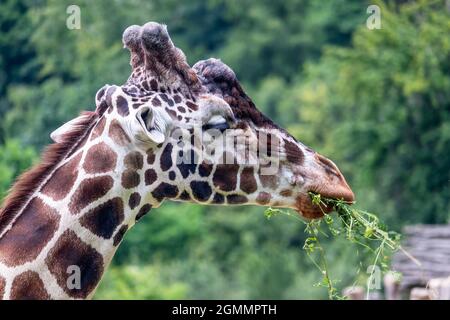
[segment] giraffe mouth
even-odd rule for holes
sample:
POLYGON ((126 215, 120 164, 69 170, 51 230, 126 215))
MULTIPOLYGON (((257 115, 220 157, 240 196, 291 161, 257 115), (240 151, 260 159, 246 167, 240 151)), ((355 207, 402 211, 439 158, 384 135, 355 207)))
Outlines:
POLYGON ((333 210, 333 206, 322 203, 319 205, 313 203, 310 196, 310 192, 322 194, 320 195, 325 198, 336 199, 341 199, 345 201, 351 205, 354 201, 354 193, 349 189, 344 190, 339 190, 343 192, 336 193, 336 192, 328 194, 324 192, 320 192, 317 190, 311 190, 304 194, 300 194, 296 199, 296 206, 295 210, 301 215, 306 218, 311 219, 315 219, 322 218, 326 214, 330 214, 333 210))
POLYGON ((333 208, 324 204, 317 205, 313 203, 309 193, 301 194, 297 197, 294 210, 295 210, 302 216, 308 219, 317 219, 321 218, 325 215, 333 211, 333 208))
POLYGON ((318 204, 314 204, 310 195, 310 193, 320 194, 323 199, 340 199, 350 204, 354 202, 355 196, 342 174, 334 163, 328 159, 316 153, 316 158, 320 169, 319 174, 313 181, 313 183, 306 188, 307 192, 299 194, 296 199, 296 207, 298 212, 303 216, 310 219, 320 218, 333 211, 333 205, 327 205, 324 203, 318 204))

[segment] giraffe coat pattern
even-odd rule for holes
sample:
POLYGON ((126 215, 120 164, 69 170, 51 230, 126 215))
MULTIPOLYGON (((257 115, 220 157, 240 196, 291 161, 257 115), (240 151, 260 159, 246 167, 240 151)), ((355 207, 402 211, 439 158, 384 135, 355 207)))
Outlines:
POLYGON ((298 141, 260 112, 243 90, 231 68, 216 59, 200 61, 191 68, 187 63, 183 52, 174 46, 165 26, 151 21, 143 26, 130 26, 124 32, 122 41, 130 52, 132 72, 124 86, 104 85, 95 96, 96 110, 81 115, 50 135, 55 142, 44 154, 42 163, 18 179, 0 212, 0 299, 86 299, 92 297, 101 278, 122 239, 134 224, 167 199, 209 205, 237 205, 252 204, 291 208, 307 218, 320 218, 328 209, 312 205, 308 195, 309 191, 319 192, 326 196, 352 201, 354 197, 342 174, 332 162, 298 141), (73 267, 79 271, 79 286, 70 286, 73 267))

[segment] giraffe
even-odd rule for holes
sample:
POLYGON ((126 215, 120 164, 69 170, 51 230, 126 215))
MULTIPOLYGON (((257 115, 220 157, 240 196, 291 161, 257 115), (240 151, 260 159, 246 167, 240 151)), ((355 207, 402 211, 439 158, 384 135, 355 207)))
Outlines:
POLYGON ((132 25, 125 30, 122 37, 123 45, 130 51, 132 72, 124 86, 104 85, 95 96, 96 111, 85 112, 54 131, 51 135, 53 142, 42 155, 42 162, 18 178, 0 211, 0 299, 88 299, 92 297, 104 272, 127 231, 150 210, 158 207, 166 199, 212 205, 241 205, 248 204, 292 208, 307 219, 320 218, 331 209, 312 204, 307 192, 318 192, 325 196, 353 201, 354 196, 344 177, 334 163, 298 141, 260 112, 243 90, 231 68, 216 58, 200 61, 191 68, 187 63, 184 53, 173 45, 165 25, 149 22, 142 26, 132 25), (78 271, 78 286, 72 283, 74 272, 78 271))

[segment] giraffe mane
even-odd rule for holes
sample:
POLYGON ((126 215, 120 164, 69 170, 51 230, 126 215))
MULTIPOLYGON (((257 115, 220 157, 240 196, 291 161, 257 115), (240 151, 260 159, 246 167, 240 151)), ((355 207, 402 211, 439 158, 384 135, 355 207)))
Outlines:
POLYGON ((100 115, 96 112, 88 111, 90 112, 82 112, 79 122, 77 122, 72 130, 64 134, 60 142, 51 144, 45 148, 41 156, 41 162, 35 165, 30 169, 19 176, 9 191, 8 195, 3 202, 3 206, 0 210, 0 238, 8 225, 16 218, 31 196, 53 171, 56 167, 67 155, 71 153, 78 144, 89 132, 100 115))

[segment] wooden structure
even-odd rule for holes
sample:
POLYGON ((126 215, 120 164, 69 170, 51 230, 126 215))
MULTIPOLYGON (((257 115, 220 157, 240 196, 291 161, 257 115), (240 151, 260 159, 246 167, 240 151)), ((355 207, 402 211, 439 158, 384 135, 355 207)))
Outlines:
POLYGON ((400 250, 393 256, 392 263, 392 269, 402 274, 402 279, 400 285, 400 291, 407 291, 414 287, 425 287, 431 279, 438 278, 446 278, 450 276, 450 225, 415 225, 404 228, 403 233, 404 241, 402 245, 404 249, 417 259, 421 263, 418 265, 400 250))
MULTIPOLYGON (((393 271, 401 273, 401 278, 396 277, 393 273, 387 273, 384 277, 383 282, 384 286, 383 291, 384 295, 384 299, 391 300, 405 299, 418 300, 450 300, 450 224, 448 225, 417 225, 405 227, 402 233, 404 238, 402 245, 408 254, 401 251, 396 252, 392 258, 392 263, 391 267, 393 271), (412 260, 408 253, 415 258, 412 260)), ((343 294, 351 300, 365 299, 365 288, 359 287, 355 288, 349 287, 344 289, 343 294)))

